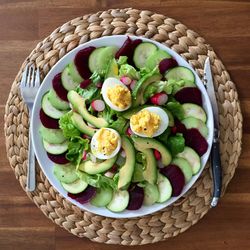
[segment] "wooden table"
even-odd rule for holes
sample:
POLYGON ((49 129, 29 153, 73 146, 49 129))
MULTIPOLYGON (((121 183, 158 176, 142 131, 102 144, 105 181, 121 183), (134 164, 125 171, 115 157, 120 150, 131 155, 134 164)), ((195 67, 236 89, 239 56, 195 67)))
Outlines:
MULTIPOLYGON (((20 66, 24 59, 38 42, 53 31, 56 27, 73 18, 87 13, 110 8, 122 8, 130 6, 135 8, 146 9, 161 13, 179 20, 197 32, 207 40, 219 55, 229 71, 238 88, 244 119, 243 151, 236 174, 229 186, 226 194, 221 200, 217 208, 210 211, 201 221, 186 232, 175 238, 152 245, 136 247, 137 250, 144 249, 173 249, 177 250, 200 249, 211 249, 215 250, 224 249, 250 249, 250 151, 250 105, 250 52, 249 48, 250 30, 250 4, 249 0, 241 1, 180 1, 146 0, 140 1, 128 0, 124 1, 110 0, 58 0, 52 1, 37 0, 31 1, 11 0, 0 0, 0 74, 1 78, 0 93, 0 108, 1 118, 4 114, 4 107, 11 84, 20 66)), ((6 158, 3 129, 1 133, 0 160, 0 249, 4 250, 11 249, 46 249, 50 250, 57 249, 94 249, 116 249, 119 247, 94 243, 85 238, 79 239, 60 228, 47 219, 42 213, 28 198, 17 182, 6 158)), ((129 248, 120 246, 119 249, 125 249, 129 248)), ((1 119, 1 127, 3 127, 3 119, 1 119)))

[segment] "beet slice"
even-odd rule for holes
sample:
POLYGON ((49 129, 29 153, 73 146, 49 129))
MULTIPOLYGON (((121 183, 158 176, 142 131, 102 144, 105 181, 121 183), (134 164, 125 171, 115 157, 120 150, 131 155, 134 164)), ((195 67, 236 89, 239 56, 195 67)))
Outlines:
POLYGON ((184 124, 182 123, 177 119, 175 121, 176 133, 180 133, 184 134, 186 130, 186 128, 184 124))
POLYGON ((132 65, 134 65, 133 58, 134 51, 135 49, 142 41, 141 39, 131 40, 128 36, 121 48, 116 52, 115 57, 117 59, 119 59, 120 56, 127 56, 128 58, 128 63, 132 65))
POLYGON ((44 109, 40 109, 40 117, 41 123, 42 123, 44 127, 52 129, 59 129, 59 121, 58 119, 54 119, 46 115, 44 111, 42 110, 44 109))
POLYGON ((136 185, 130 187, 128 191, 129 191, 129 202, 127 208, 129 210, 136 210, 140 209, 143 203, 144 197, 144 190, 143 188, 136 185))
POLYGON ((161 74, 164 74, 168 69, 178 66, 178 64, 176 60, 172 58, 166 58, 162 60, 159 64, 159 67, 158 65, 161 74))
POLYGON ((192 103, 196 104, 200 106, 202 106, 202 100, 201 91, 196 87, 185 87, 178 91, 175 95, 175 99, 182 104, 185 103, 192 103))
POLYGON ((48 158, 52 161, 57 164, 65 164, 69 163, 69 161, 66 157, 66 153, 61 154, 57 155, 51 154, 47 152, 48 158))
POLYGON ((83 192, 77 194, 73 194, 69 193, 68 194, 69 197, 76 200, 77 201, 82 204, 89 202, 92 197, 96 194, 96 188, 89 185, 83 192))
POLYGON ((80 88, 84 89, 88 87, 91 83, 91 80, 90 79, 87 79, 83 80, 80 84, 80 88))
POLYGON ((201 156, 206 153, 207 149, 208 149, 208 145, 207 141, 201 134, 198 129, 194 128, 190 128, 192 129, 187 129, 185 133, 184 132, 185 144, 188 146, 192 148, 201 156))
POLYGON ((183 173, 179 167, 173 164, 171 164, 161 169, 160 170, 161 173, 168 178, 170 182, 173 189, 172 194, 173 197, 179 196, 181 193, 185 184, 185 178, 183 173))
POLYGON ((90 55, 95 49, 95 47, 94 46, 90 46, 88 47, 83 49, 78 52, 75 57, 74 62, 77 69, 82 78, 86 79, 90 77, 92 74, 89 69, 88 64, 88 60, 90 55))
POLYGON ((61 73, 59 73, 53 78, 52 83, 53 88, 58 96, 59 97, 63 100, 68 102, 67 93, 69 92, 63 87, 61 79, 61 73))

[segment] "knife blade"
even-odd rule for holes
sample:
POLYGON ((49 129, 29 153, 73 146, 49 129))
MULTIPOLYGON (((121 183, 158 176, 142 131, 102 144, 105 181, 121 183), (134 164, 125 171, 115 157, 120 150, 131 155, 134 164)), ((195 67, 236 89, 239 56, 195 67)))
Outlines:
POLYGON ((221 193, 222 176, 221 165, 220 155, 219 142, 219 115, 214 86, 209 56, 205 61, 204 70, 204 79, 206 86, 208 95, 212 106, 214 122, 214 131, 212 145, 210 161, 211 163, 213 179, 213 187, 214 187, 212 200, 211 202, 211 206, 214 207, 216 206, 220 197, 221 193))

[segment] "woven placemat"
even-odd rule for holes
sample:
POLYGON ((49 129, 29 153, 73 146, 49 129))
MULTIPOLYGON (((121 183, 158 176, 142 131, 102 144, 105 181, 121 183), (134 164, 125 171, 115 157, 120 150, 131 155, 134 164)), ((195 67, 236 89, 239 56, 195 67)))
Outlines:
MULTIPOLYGON (((68 52, 80 44, 95 38, 117 34, 128 34, 147 37, 167 45, 181 55, 194 67, 198 74, 202 77, 205 58, 209 56, 211 61, 220 115, 220 140, 221 158, 223 170, 223 193, 234 174, 241 150, 242 128, 242 119, 237 92, 234 84, 225 68, 212 49, 202 37, 179 22, 166 16, 147 11, 143 11, 132 9, 115 9, 83 16, 68 22, 58 28, 50 35, 37 45, 25 61, 22 66, 12 86, 6 106, 5 117, 5 129, 7 153, 10 163, 24 191, 26 184, 28 136, 29 124, 28 120, 27 109, 20 96, 19 87, 22 72, 26 64, 32 61, 40 68, 44 77, 55 63, 68 52)), ((212 191, 212 182, 208 165, 196 183, 183 198, 173 205, 154 214, 132 219, 116 219, 103 217, 81 210, 58 194, 50 184, 39 167, 36 166, 37 187, 35 191, 27 194, 49 219, 78 237, 87 237, 93 241, 111 244, 136 245, 157 242, 175 236, 184 231, 201 219, 208 212, 212 191)))

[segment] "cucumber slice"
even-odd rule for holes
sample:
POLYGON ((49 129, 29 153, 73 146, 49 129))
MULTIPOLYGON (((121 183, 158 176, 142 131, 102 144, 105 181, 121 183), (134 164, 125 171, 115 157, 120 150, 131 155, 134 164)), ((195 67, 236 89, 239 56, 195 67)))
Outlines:
POLYGON ((167 80, 171 79, 178 80, 176 81, 183 79, 183 80, 187 80, 192 82, 195 83, 195 77, 192 71, 189 69, 183 66, 178 66, 169 70, 165 73, 165 77, 167 80))
POLYGON ((114 58, 115 54, 118 49, 118 48, 113 46, 109 46, 107 47, 103 47, 95 49, 90 55, 89 60, 89 68, 92 73, 96 72, 95 71, 100 74, 103 75, 104 71, 106 68, 111 59, 114 58))
POLYGON ((74 82, 80 83, 84 80, 79 73, 76 67, 74 62, 72 62, 68 64, 68 70, 74 82))
POLYGON ((88 184, 82 180, 80 179, 78 179, 72 183, 66 184, 68 183, 61 182, 61 184, 66 191, 72 194, 77 194, 82 192, 87 188, 88 184))
POLYGON ((112 199, 108 205, 107 206, 108 209, 113 212, 121 212, 126 209, 127 205, 128 207, 129 199, 129 194, 127 190, 118 190, 113 193, 112 199))
POLYGON ((71 183, 75 182, 78 178, 78 177, 76 173, 76 168, 73 164, 69 164, 61 165, 55 164, 53 169, 53 173, 57 179, 61 182, 66 183, 71 183))
POLYGON ((75 81, 71 75, 70 73, 70 69, 69 66, 66 66, 62 73, 61 78, 63 87, 67 90, 72 90, 76 89, 76 88, 80 83, 82 81, 75 81))
POLYGON ((204 112, 203 108, 198 105, 190 103, 186 103, 182 105, 184 112, 184 116, 185 118, 189 117, 193 117, 199 119, 205 123, 206 123, 207 118, 206 115, 205 110, 204 112))
POLYGON ((133 59, 134 62, 136 67, 138 68, 142 68, 145 67, 146 61, 149 57, 150 56, 156 51, 157 51, 157 46, 152 43, 146 42, 142 42, 144 43, 139 44, 136 48, 134 52, 133 59))
POLYGON ((43 139, 43 145, 46 151, 51 154, 58 155, 63 153, 67 151, 68 147, 68 141, 66 141, 60 144, 52 144, 43 139))
POLYGON ((57 109, 62 110, 69 110, 69 108, 70 110, 69 103, 63 100, 58 96, 53 88, 51 89, 50 90, 48 95, 48 99, 52 105, 53 106, 57 109))
POLYGON ((108 205, 111 201, 112 200, 113 192, 112 188, 108 187, 103 189, 104 188, 97 189, 95 196, 91 199, 90 203, 95 206, 98 207, 104 207, 108 205))
POLYGON ((160 62, 162 60, 166 58, 171 58, 171 57, 166 51, 162 50, 158 50, 156 51, 147 58, 145 65, 146 68, 153 70, 160 62))
POLYGON ((181 121, 185 126, 188 129, 194 128, 198 129, 202 136, 206 138, 208 135, 208 129, 205 123, 199 119, 192 117, 189 117, 185 118, 185 119, 181 121))
POLYGON ((199 156, 192 148, 185 146, 184 151, 182 152, 177 154, 177 157, 181 157, 188 161, 192 169, 193 176, 199 172, 201 165, 201 161, 199 156))
POLYGON ((172 192, 172 187, 170 182, 167 177, 159 173, 158 174, 158 178, 157 182, 159 193, 159 197, 157 201, 158 203, 162 203, 165 202, 171 198, 172 192))
POLYGON ((173 159, 172 164, 177 165, 182 171, 184 175, 185 179, 185 183, 187 183, 191 180, 193 172, 192 174, 192 168, 188 161, 183 158, 179 157, 177 157, 173 159))
POLYGON ((158 201, 159 199, 160 194, 159 193, 157 185, 152 185, 154 184, 147 183, 145 187, 144 188, 144 197, 143 204, 146 205, 151 205, 158 201))
POLYGON ((53 106, 49 100, 49 92, 48 92, 43 96, 42 101, 42 108, 45 114, 52 118, 57 119, 59 119, 62 115, 66 113, 68 111, 62 111, 57 109, 53 106))
POLYGON ((41 125, 39 129, 39 132, 42 138, 48 142, 51 143, 58 144, 63 143, 66 139, 63 134, 62 130, 60 129, 51 129, 47 128, 42 125, 41 125))

